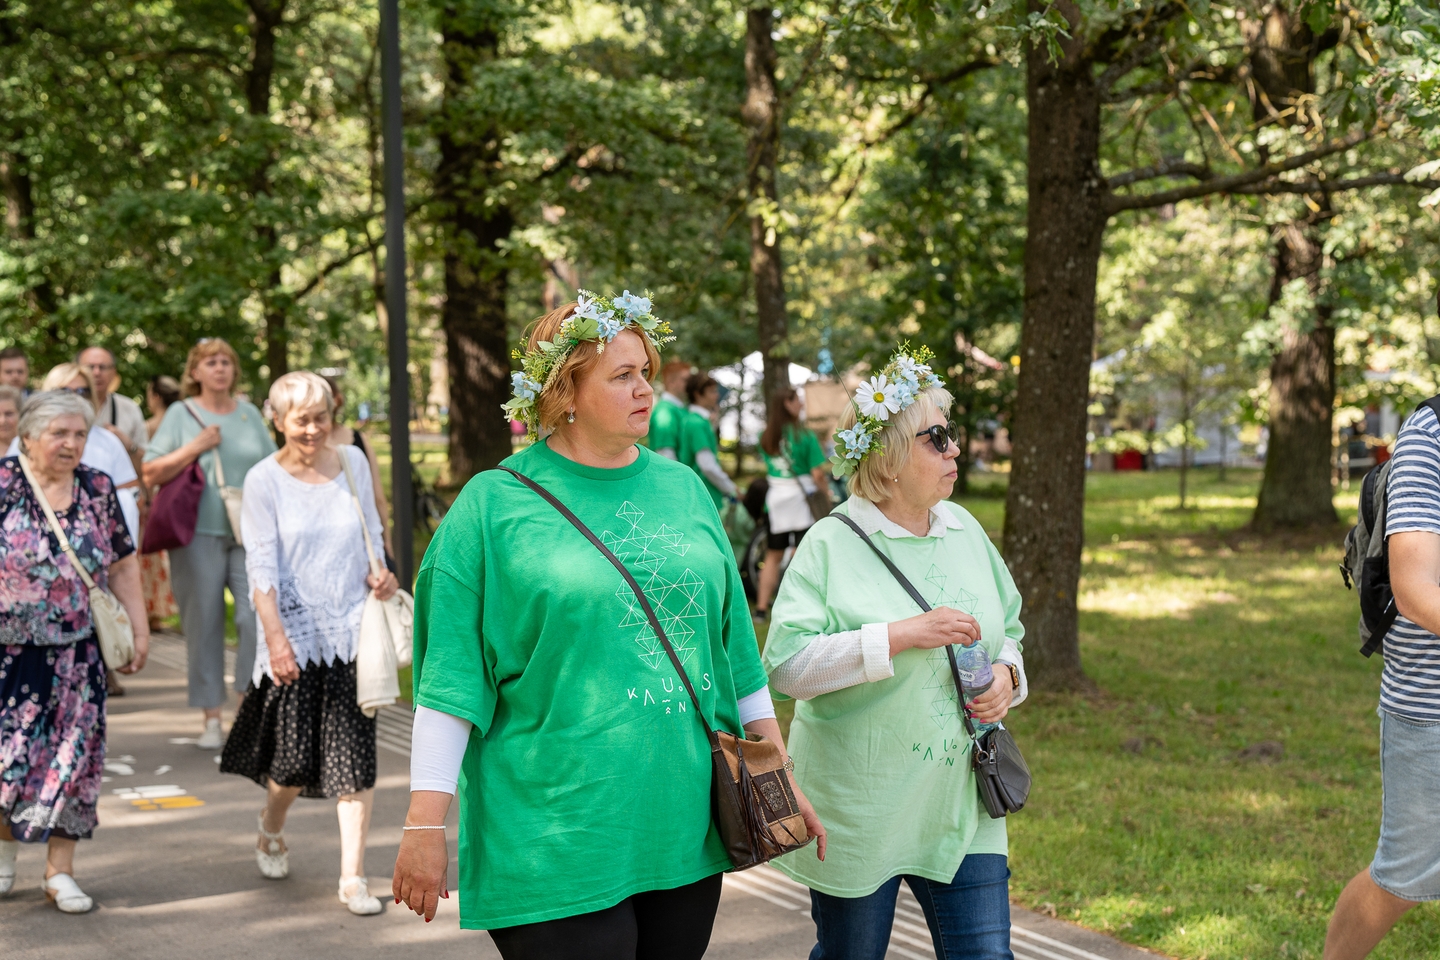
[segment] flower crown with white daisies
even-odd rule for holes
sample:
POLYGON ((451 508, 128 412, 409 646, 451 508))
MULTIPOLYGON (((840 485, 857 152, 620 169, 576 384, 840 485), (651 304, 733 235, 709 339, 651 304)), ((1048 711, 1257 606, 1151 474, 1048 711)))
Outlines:
POLYGON ((839 480, 856 472, 861 462, 870 454, 883 449, 880 434, 892 416, 904 411, 918 400, 923 390, 943 386, 943 381, 929 367, 935 356, 928 347, 910 348, 907 342, 895 351, 887 365, 876 375, 863 382, 856 390, 853 400, 857 410, 857 420, 853 427, 835 433, 835 455, 831 457, 833 475, 839 480))
POLYGON ((530 440, 538 438, 538 414, 536 402, 540 394, 550 386, 555 375, 576 347, 585 342, 596 342, 598 354, 626 328, 637 327, 657 349, 674 340, 668 321, 659 320, 652 313, 652 301, 647 297, 632 295, 627 289, 621 296, 610 298, 579 290, 575 311, 562 322, 553 340, 538 342, 534 348, 523 353, 517 349, 511 355, 521 362, 522 370, 512 373, 512 399, 502 406, 511 422, 524 422, 530 440))

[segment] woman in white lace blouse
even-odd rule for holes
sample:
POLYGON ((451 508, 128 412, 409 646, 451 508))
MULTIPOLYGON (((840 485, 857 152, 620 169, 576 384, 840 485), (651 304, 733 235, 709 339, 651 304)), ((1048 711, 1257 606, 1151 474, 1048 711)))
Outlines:
POLYGON ((274 417, 286 437, 285 447, 253 467, 245 479, 242 520, 247 572, 261 634, 252 680, 222 754, 221 771, 249 777, 267 788, 267 802, 260 818, 256 860, 263 875, 276 880, 288 876, 288 853, 281 835, 287 811, 297 796, 337 799, 342 849, 339 898, 353 914, 379 914, 382 904, 367 891, 363 861, 376 777, 375 724, 357 706, 355 665, 362 608, 371 589, 383 601, 399 588, 392 573, 370 575, 364 535, 340 457, 350 457, 350 472, 372 542, 382 542, 368 464, 359 448, 330 446, 334 401, 328 384, 312 372, 292 372, 278 379, 269 392, 274 417))

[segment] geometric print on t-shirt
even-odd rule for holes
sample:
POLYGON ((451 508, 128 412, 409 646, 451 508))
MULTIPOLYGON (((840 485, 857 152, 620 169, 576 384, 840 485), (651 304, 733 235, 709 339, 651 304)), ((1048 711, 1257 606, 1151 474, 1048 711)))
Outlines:
MULTIPOLYGON (((645 512, 627 500, 615 514, 629 528, 623 532, 601 531, 600 539, 631 572, 643 590, 681 663, 689 663, 695 652, 696 625, 703 627, 705 612, 700 599, 705 583, 690 568, 670 569, 674 577, 666 576, 665 568, 673 558, 684 557, 690 546, 682 542, 685 535, 663 523, 655 530, 640 526, 645 512)), ((640 648, 640 659, 656 670, 667 657, 631 587, 622 580, 615 595, 625 605, 626 613, 619 625, 622 630, 633 629, 635 642, 640 648)))
MULTIPOLYGON (((943 647, 932 650, 926 660, 932 674, 923 687, 930 693, 931 720, 943 731, 959 722, 958 698, 947 654, 943 647)), ((924 579, 929 588, 921 592, 932 607, 946 606, 974 616, 978 608, 979 598, 961 586, 952 591, 947 588, 948 577, 937 565, 932 566, 924 579)))

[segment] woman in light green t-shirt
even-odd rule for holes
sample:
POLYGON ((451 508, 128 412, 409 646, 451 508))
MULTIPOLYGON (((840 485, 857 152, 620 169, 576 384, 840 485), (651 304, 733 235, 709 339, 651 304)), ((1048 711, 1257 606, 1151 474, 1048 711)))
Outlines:
MULTIPOLYGON (((501 470, 473 477, 448 513, 424 557, 416 584, 411 802, 395 872, 394 895, 429 920, 446 888, 445 818, 458 790, 460 926, 488 930, 503 957, 700 959, 708 944, 728 858, 710 816, 710 746, 686 689, 630 588, 603 554, 535 491, 501 470)), ((739 575, 717 513, 695 472, 636 444, 646 434, 655 397, 647 378, 659 361, 647 327, 649 302, 627 296, 581 314, 570 304, 535 322, 523 372, 515 373, 510 415, 549 435, 504 461, 505 466, 541 485, 573 512, 630 571, 653 606, 714 728, 780 738, 739 575), (645 312, 607 335, 577 323, 592 313, 617 322, 625 304, 645 312), (541 356, 540 341, 562 346, 541 356)), ((824 835, 807 802, 797 796, 812 832, 824 835)))
POLYGON ((837 433, 837 473, 853 470, 850 499, 838 508, 904 573, 934 609, 924 614, 856 531, 834 517, 816 522, 798 548, 776 598, 763 660, 773 689, 798 700, 790 735, 797 776, 829 829, 829 854, 823 862, 804 849, 775 861, 779 869, 812 889, 818 943, 811 960, 880 960, 886 953, 899 885, 906 880, 927 914, 937 955, 1008 960, 1009 950, 1008 876, 1005 820, 990 820, 980 803, 958 699, 944 647, 979 643, 993 663, 994 684, 967 705, 976 723, 998 722, 1025 695, 1019 596, 1000 556, 979 524, 962 508, 947 501, 963 462, 946 419, 952 400, 928 368, 908 357, 896 372, 910 376, 862 386, 864 406, 850 405, 837 433))

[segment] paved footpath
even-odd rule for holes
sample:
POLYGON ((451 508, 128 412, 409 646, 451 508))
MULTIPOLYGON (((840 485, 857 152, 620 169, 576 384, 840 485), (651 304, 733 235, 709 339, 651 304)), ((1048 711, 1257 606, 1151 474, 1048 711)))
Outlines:
MULTIPOLYGON (((47 904, 40 891, 44 854, 37 846, 22 847, 15 892, 0 902, 0 956, 7 960, 249 960, 279 956, 321 960, 414 956, 432 960, 495 960, 499 957, 486 933, 460 930, 454 898, 443 902, 434 923, 428 924, 386 899, 408 797, 409 713, 399 709, 382 712, 379 725, 379 773, 367 864, 371 888, 387 904, 378 917, 352 917, 337 900, 339 840, 333 801, 297 800, 286 827, 292 872, 286 881, 268 881, 259 875, 254 859, 255 821, 264 793, 249 780, 218 774, 218 754, 196 748, 199 712, 185 707, 184 641, 174 634, 157 636, 150 664, 138 677, 125 679, 128 695, 110 701, 107 775, 95 839, 79 844, 76 879, 97 901, 96 911, 80 917, 64 916, 47 904)), ((801 960, 814 943, 807 889, 764 867, 727 877, 709 957, 713 960, 801 960)), ((1154 956, 1078 927, 1014 907, 1012 948, 1018 960, 1153 960, 1154 956)), ((934 960, 927 928, 917 904, 903 886, 889 958, 934 960)))

